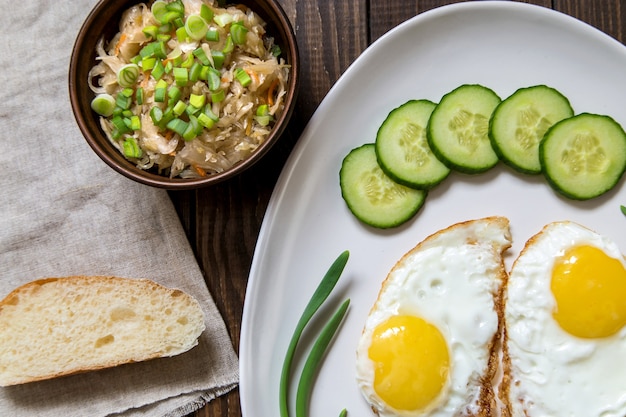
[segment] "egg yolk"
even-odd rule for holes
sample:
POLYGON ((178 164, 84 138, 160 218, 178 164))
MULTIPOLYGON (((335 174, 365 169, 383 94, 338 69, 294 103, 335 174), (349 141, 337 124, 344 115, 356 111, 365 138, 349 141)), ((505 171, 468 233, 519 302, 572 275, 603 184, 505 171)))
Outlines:
POLYGON ((626 323, 626 271, 620 261, 607 255, 600 249, 586 245, 571 248, 556 262, 552 272, 551 289, 556 301, 556 308, 552 315, 563 329, 573 335, 583 338, 598 338, 610 336, 619 331, 626 323))
POLYGON ((390 406, 398 410, 420 410, 429 405, 441 392, 446 382, 449 371, 449 356, 447 344, 441 332, 433 325, 418 317, 405 315, 393 316, 375 328, 368 352, 370 358, 375 364, 374 390, 382 400, 390 406))

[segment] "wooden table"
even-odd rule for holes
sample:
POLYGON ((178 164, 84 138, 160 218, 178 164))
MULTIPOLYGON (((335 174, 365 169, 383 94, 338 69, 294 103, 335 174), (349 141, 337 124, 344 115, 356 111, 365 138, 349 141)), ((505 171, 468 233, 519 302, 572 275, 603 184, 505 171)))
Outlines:
MULTIPOLYGON (((446 0, 279 0, 296 31, 302 64, 301 85, 297 106, 290 124, 279 143, 264 160, 239 177, 213 187, 199 190, 170 193, 211 292, 224 319, 236 350, 239 345, 242 315, 247 279, 259 231, 274 185, 289 154, 311 116, 333 84, 347 68, 371 43, 398 24, 429 9, 456 2, 446 0)), ((626 40, 626 6, 619 0, 535 0, 526 2, 554 9, 573 16, 596 27, 622 42, 626 40)), ((190 416, 241 417, 239 393, 237 389, 217 399, 190 416)), ((267 416, 245 416, 250 417, 271 417, 267 416)))

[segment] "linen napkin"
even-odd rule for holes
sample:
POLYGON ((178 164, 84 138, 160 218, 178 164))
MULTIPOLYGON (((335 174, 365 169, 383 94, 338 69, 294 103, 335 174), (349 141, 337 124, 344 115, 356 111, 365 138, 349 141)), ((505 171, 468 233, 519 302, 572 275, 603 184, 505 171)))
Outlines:
POLYGON ((97 0, 54 2, 44 0, 0 1, 0 87, 0 164, 4 173, 0 179, 0 300, 17 286, 38 278, 73 275, 113 275, 132 278, 149 278, 170 287, 182 289, 197 298, 205 311, 207 328, 196 347, 179 356, 126 365, 111 369, 0 389, 0 416, 55 417, 122 415, 127 416, 180 416, 190 413, 237 385, 238 377, 237 357, 222 319, 212 299, 169 197, 165 191, 138 184, 117 174, 94 154, 84 140, 72 116, 67 87, 69 61, 76 34, 97 0))

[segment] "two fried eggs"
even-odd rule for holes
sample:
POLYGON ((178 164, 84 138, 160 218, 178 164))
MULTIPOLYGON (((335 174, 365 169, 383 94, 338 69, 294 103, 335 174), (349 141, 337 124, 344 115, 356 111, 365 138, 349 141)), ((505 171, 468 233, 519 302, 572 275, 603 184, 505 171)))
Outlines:
POLYGON ((626 374, 620 371, 619 362, 626 352, 626 272, 624 260, 616 244, 588 229, 572 222, 553 222, 528 241, 507 277, 501 254, 511 245, 508 219, 501 217, 491 217, 456 224, 429 237, 401 258, 388 275, 368 316, 357 349, 357 384, 374 412, 383 417, 480 415, 622 417, 626 415, 626 374))

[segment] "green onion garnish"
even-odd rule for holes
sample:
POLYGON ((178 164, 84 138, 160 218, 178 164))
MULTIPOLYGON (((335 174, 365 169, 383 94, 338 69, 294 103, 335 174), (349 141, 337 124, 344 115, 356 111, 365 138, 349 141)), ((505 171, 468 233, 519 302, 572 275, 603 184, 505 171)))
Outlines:
POLYGON ((224 27, 230 23, 234 20, 234 18, 231 14, 227 13, 223 13, 214 16, 213 21, 219 25, 220 27, 224 27))
POLYGON ((192 54, 188 54, 184 61, 182 62, 180 66, 184 68, 191 68, 194 62, 194 55, 192 54))
POLYGON ((177 38, 179 42, 183 43, 188 41, 189 37, 188 33, 185 28, 186 27, 181 27, 176 30, 176 38, 177 38))
POLYGON ((145 35, 149 38, 153 38, 154 39, 156 38, 159 31, 159 27, 154 25, 148 25, 150 26, 145 26, 142 30, 145 35))
POLYGON ((310 351, 301 374, 296 395, 296 417, 306 417, 308 408, 309 397, 311 390, 315 374, 326 350, 343 319, 350 303, 350 299, 346 299, 324 327, 319 335, 310 351))
POLYGON ((198 108, 202 108, 203 107, 205 103, 206 97, 204 94, 197 95, 195 94, 191 94, 189 100, 189 104, 193 106, 198 108))
POLYGON ((135 138, 129 136, 123 143, 123 151, 125 156, 132 158, 140 158, 142 155, 142 151, 137 142, 135 138))
POLYGON ((193 55, 204 65, 210 65, 210 61, 207 56, 205 50, 201 47, 199 47, 193 51, 193 55))
POLYGON ((265 126, 269 125, 272 119, 272 117, 269 113, 269 107, 267 104, 263 104, 258 107, 256 113, 255 119, 260 125, 265 126))
POLYGON ((141 60, 141 66, 144 71, 153 70, 158 60, 154 57, 146 57, 141 60))
POLYGON ((130 117, 130 128, 133 130, 140 130, 141 128, 141 121, 139 117, 140 116, 134 115, 130 117))
POLYGON ((221 85, 221 77, 220 72, 216 70, 217 69, 209 68, 207 76, 207 83, 210 91, 215 91, 219 89, 221 85))
POLYGON ((224 47, 222 51, 225 54, 229 54, 233 52, 234 48, 234 43, 231 34, 228 34, 226 39, 224 47))
POLYGON ((198 115, 198 121, 200 124, 208 129, 210 129, 215 125, 216 121, 209 116, 207 114, 203 112, 198 115))
POLYGON ((118 84, 123 87, 130 87, 135 84, 138 78, 139 74, 139 67, 135 64, 131 63, 123 66, 118 70, 117 75, 118 84))
POLYGON ((92 100, 91 105, 92 110, 99 114, 103 116, 108 117, 112 115, 115 108, 116 102, 115 98, 109 94, 103 93, 99 94, 92 100))
POLYGON ((200 12, 200 16, 208 23, 212 21, 214 16, 214 14, 213 10, 203 3, 201 6, 200 12))
POLYGON ((221 69, 225 60, 225 56, 224 52, 220 51, 211 51, 211 53, 213 61, 213 67, 218 70, 221 69))
POLYGON ((289 344, 283 364, 280 381, 279 394, 280 417, 288 417, 289 413, 288 408, 288 396, 291 367, 295 353, 296 347, 305 327, 318 309, 329 296, 336 284, 349 258, 349 252, 344 250, 337 258, 330 267, 324 276, 305 308, 297 324, 289 344))
POLYGON ((193 140, 201 131, 201 127, 199 123, 197 118, 193 116, 189 116, 189 122, 187 127, 182 135, 184 140, 187 141, 193 140))
POLYGON ((154 125, 159 125, 163 117, 163 113, 161 109, 160 108, 155 106, 151 108, 150 112, 150 116, 152 120, 154 125))
POLYGON ((247 87, 251 84, 252 80, 250 76, 246 71, 241 68, 237 68, 234 72, 235 77, 240 83, 243 87, 247 87))
POLYGON ((211 28, 206 32, 205 39, 210 42, 218 42, 219 40, 219 33, 217 29, 211 28))
POLYGON ((182 92, 177 86, 173 85, 169 88, 168 92, 168 96, 172 102, 176 102, 181 99, 182 95, 182 92))
POLYGON ((171 130, 180 135, 182 137, 188 127, 188 123, 183 120, 178 118, 173 119, 167 123, 166 127, 171 130))
POLYGON ((151 11, 156 20, 162 23, 162 19, 163 15, 167 12, 167 5, 166 1, 158 0, 153 3, 151 7, 151 11))
POLYGON ((179 100, 176 104, 173 109, 174 113, 178 116, 182 115, 185 111, 187 107, 187 104, 181 100, 179 100))
POLYGON ((182 68, 178 67, 180 68, 175 68, 173 69, 173 73, 175 80, 177 86, 181 86, 182 87, 187 85, 189 79, 188 75, 188 71, 187 68, 182 68))
POLYGON ((238 45, 242 45, 246 43, 246 37, 248 30, 244 25, 243 22, 233 22, 230 28, 230 33, 234 44, 238 45))
POLYGON ((211 101, 215 103, 223 101, 225 98, 225 92, 223 89, 219 89, 215 91, 212 91, 211 94, 211 101))
POLYGON ((166 73, 165 68, 161 60, 156 60, 155 64, 152 70, 151 74, 154 79, 158 81, 166 73))
POLYGON ((144 100, 144 90, 142 87, 138 87, 135 94, 135 98, 136 102, 138 105, 142 105, 144 100))
POLYGON ((193 82, 197 82, 200 77, 202 66, 199 62, 194 62, 189 70, 189 80, 193 82))
POLYGON ((125 110, 129 109, 132 103, 132 98, 128 97, 122 93, 118 93, 116 97, 116 105, 120 108, 125 110))
POLYGON ((167 85, 168 85, 166 81, 161 79, 157 83, 155 87, 154 100, 156 102, 164 102, 165 100, 166 95, 167 91, 167 85))
POLYGON ((205 37, 209 27, 207 23, 204 18, 199 15, 194 14, 187 17, 184 27, 189 37, 197 41, 205 37))

